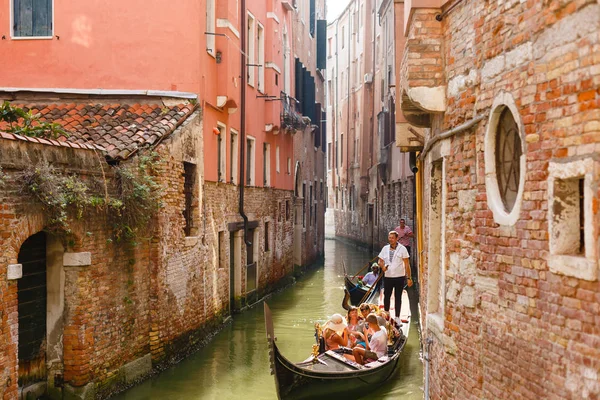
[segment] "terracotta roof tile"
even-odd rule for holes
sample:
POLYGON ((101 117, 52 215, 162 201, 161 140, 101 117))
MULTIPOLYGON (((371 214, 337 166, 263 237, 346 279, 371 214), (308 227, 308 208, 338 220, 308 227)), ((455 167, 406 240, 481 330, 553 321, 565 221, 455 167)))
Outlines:
POLYGON ((39 115, 42 121, 57 123, 68 133, 68 137, 61 136, 55 140, 28 138, 18 135, 9 134, 1 132, 9 126, 5 122, 0 122, 0 133, 2 138, 9 139, 17 139, 50 145, 79 148, 95 148, 107 152, 109 157, 116 159, 125 159, 142 147, 156 144, 162 139, 170 134, 195 111, 196 105, 184 103, 172 106, 164 106, 160 104, 96 104, 92 103, 48 104, 19 104, 14 101, 13 105, 39 115))

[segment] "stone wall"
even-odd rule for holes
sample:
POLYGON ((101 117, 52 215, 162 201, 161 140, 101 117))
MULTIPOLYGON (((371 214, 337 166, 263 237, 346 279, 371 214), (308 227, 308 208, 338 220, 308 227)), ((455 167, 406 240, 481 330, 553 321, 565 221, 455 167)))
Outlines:
POLYGON ((433 134, 456 126, 480 114, 486 117, 473 128, 436 144, 426 156, 424 168, 424 253, 421 278, 422 321, 431 361, 429 394, 432 399, 527 398, 597 398, 600 394, 600 339, 598 263, 599 188, 600 110, 600 7, 595 1, 511 2, 461 2, 439 23, 443 28, 444 71, 447 81, 447 111, 434 117, 433 134), (499 113, 508 109, 514 116, 524 155, 518 160, 522 173, 515 205, 509 213, 495 190, 495 144, 499 113), (563 250, 552 229, 565 223, 560 210, 568 210, 577 222, 580 213, 585 214, 577 228, 576 246, 563 250), (581 179, 582 203, 563 189, 561 184, 581 179))

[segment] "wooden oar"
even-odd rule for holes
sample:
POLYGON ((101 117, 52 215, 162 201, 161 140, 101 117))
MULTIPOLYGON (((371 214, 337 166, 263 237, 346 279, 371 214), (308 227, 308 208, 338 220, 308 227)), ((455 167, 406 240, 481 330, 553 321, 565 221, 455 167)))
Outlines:
POLYGON ((363 297, 359 303, 359 305, 363 303, 368 297, 375 287, 377 287, 378 283, 384 274, 383 272, 380 272, 375 282, 363 297))
MULTIPOLYGON (((353 280, 358 276, 358 275, 372 264, 378 257, 379 256, 377 256, 372 259, 362 268, 350 279, 353 280)), ((345 267, 344 269, 344 274, 345 272, 345 267)))

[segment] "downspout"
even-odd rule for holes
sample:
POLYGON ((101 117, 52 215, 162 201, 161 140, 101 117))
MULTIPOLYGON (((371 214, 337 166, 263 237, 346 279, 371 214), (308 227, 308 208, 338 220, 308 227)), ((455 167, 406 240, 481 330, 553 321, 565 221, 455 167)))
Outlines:
MULTIPOLYGON (((421 276, 422 268, 421 269, 423 246, 423 189, 424 165, 423 160, 414 153, 411 153, 411 158, 414 158, 416 169, 414 183, 415 187, 416 217, 415 227, 417 228, 417 262, 418 276, 417 295, 419 298, 421 276)), ((430 337, 425 340, 425 347, 423 357, 425 365, 424 388, 424 399, 429 400, 429 388, 430 352, 433 341, 430 337)), ((421 323, 421 315, 419 321, 420 334, 423 335, 423 327, 421 323)))
POLYGON ((241 0, 241 8, 240 12, 241 26, 240 38, 242 51, 240 55, 241 63, 241 101, 240 128, 240 167, 239 198, 239 213, 243 220, 244 224, 244 241, 247 246, 252 246, 252 242, 248 238, 248 218, 244 211, 244 199, 245 177, 245 144, 246 140, 245 136, 246 124, 246 92, 247 70, 247 58, 246 54, 247 50, 246 31, 246 0, 241 0))

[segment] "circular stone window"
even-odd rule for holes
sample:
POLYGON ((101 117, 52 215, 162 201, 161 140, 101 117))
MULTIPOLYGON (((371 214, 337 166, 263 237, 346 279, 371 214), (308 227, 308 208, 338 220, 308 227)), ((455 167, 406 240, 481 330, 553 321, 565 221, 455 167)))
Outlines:
POLYGON ((525 155, 524 141, 522 137, 524 131, 516 105, 511 95, 507 93, 501 93, 496 98, 493 104, 485 137, 485 176, 488 205, 493 213, 495 222, 502 225, 514 225, 519 217, 525 174, 525 155))

